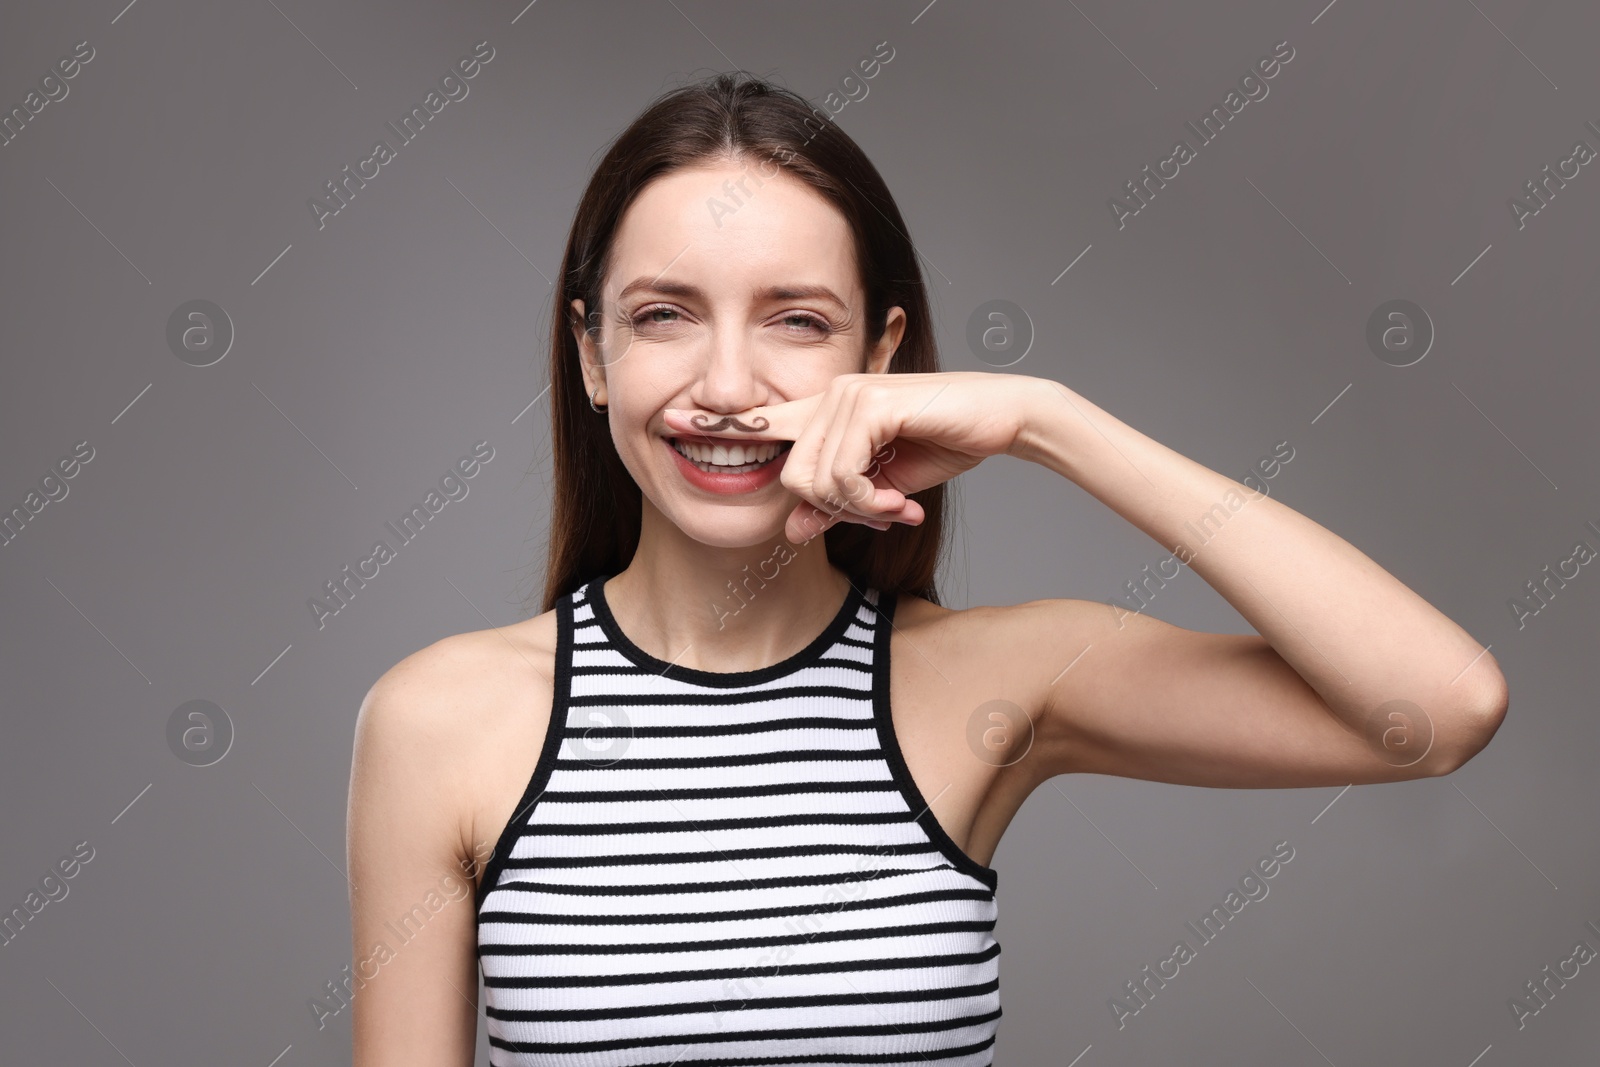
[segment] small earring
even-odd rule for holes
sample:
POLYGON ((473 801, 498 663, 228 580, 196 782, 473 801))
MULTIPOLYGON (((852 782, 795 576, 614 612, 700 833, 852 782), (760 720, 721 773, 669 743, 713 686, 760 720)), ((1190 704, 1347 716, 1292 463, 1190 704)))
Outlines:
POLYGON ((600 387, 596 386, 589 396, 589 400, 592 410, 599 413, 604 413, 608 410, 608 405, 596 405, 595 399, 600 387))

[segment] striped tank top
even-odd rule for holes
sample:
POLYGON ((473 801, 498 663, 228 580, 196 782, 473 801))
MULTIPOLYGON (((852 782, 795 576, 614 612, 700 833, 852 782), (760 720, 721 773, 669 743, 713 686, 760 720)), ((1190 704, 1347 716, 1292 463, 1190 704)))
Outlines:
POLYGON ((521 802, 496 843, 477 894, 477 954, 484 981, 491 1064, 500 1067, 725 1067, 792 1064, 991 1064, 999 1018, 996 872, 970 858, 946 835, 908 773, 889 712, 889 646, 895 597, 853 588, 830 625, 803 650, 766 669, 727 673, 676 667, 641 650, 618 628, 599 577, 557 602, 556 672, 550 726, 521 802))

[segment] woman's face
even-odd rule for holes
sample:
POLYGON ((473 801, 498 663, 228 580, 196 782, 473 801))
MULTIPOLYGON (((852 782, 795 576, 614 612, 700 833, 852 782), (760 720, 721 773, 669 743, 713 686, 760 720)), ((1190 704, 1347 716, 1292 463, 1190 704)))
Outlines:
MULTIPOLYGON (((773 160, 679 169, 656 179, 640 193, 623 217, 615 237, 595 335, 575 328, 582 351, 586 392, 597 389, 617 451, 643 493, 644 501, 698 542, 721 547, 744 547, 772 539, 797 501, 778 481, 788 444, 726 428, 715 452, 707 441, 682 438, 663 423, 663 408, 707 415, 708 430, 724 416, 820 393, 838 374, 885 371, 904 328, 904 312, 892 307, 882 338, 869 350, 863 320, 865 309, 849 225, 834 207, 773 160)), ((572 306, 581 323, 588 309, 575 300, 572 306)))

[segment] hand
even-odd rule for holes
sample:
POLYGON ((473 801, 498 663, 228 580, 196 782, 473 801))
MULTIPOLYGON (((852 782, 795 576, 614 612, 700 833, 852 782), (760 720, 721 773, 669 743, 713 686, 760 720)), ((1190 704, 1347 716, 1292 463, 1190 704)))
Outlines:
MULTIPOLYGON (((714 435, 724 439, 793 440, 780 475, 781 485, 802 499, 786 521, 785 535, 791 542, 802 543, 839 521, 858 522, 885 530, 892 521, 918 525, 926 518, 922 507, 908 495, 945 482, 991 456, 1012 450, 1024 425, 1025 400, 1036 392, 1036 381, 1025 376, 977 372, 940 372, 920 374, 845 374, 832 379, 825 391, 805 398, 733 413, 740 422, 760 428, 751 435, 726 430, 714 435)), ((681 434, 706 436, 681 409, 666 409, 662 414, 667 425, 681 434)))

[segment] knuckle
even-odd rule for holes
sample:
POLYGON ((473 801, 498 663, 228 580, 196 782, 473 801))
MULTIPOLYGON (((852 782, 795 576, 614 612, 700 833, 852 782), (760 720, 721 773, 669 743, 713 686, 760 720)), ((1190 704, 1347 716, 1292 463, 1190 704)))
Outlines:
POLYGON ((866 494, 862 484, 863 480, 855 470, 841 464, 835 467, 833 473, 835 483, 840 486, 846 497, 852 501, 857 501, 866 494))
POLYGON ((790 475, 786 472, 780 478, 780 482, 785 489, 804 500, 812 499, 811 486, 808 479, 804 479, 796 475, 790 475))

